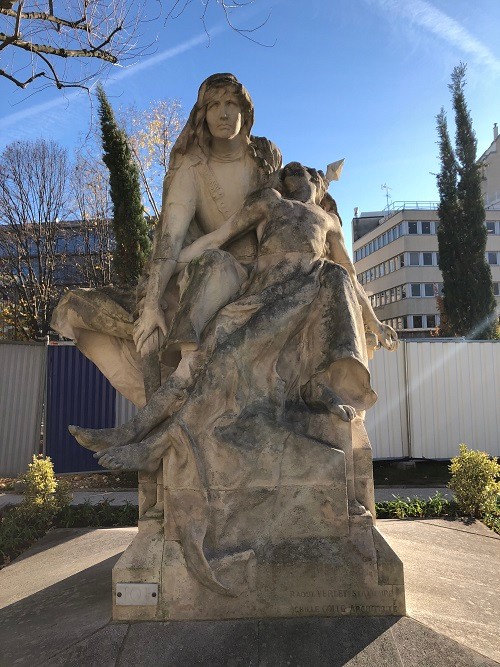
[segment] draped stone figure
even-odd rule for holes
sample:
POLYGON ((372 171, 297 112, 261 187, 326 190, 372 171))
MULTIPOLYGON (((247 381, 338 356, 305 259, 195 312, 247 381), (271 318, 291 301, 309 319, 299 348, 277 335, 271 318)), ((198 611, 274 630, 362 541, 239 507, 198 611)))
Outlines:
MULTIPOLYGON (((167 174, 164 181, 161 215, 155 231, 152 254, 137 289, 122 289, 112 286, 97 289, 78 289, 68 292, 61 300, 53 314, 52 328, 75 342, 82 353, 92 360, 119 392, 140 408, 176 368, 180 376, 190 364, 189 358, 179 367, 183 354, 191 351, 189 345, 164 350, 158 361, 158 347, 178 308, 179 284, 187 283, 179 259, 182 248, 188 248, 192 241, 220 227, 241 207, 246 196, 266 183, 281 166, 281 153, 268 139, 251 135, 255 109, 249 94, 233 74, 213 74, 200 87, 196 103, 172 150, 167 174)), ((256 245, 255 231, 227 245, 227 257, 238 261, 217 262, 219 288, 203 294, 191 306, 198 320, 203 321, 231 299, 247 276, 246 267, 254 260, 256 245)), ((155 505, 161 513, 161 490, 157 488, 155 474, 139 475, 140 515, 155 505)))
MULTIPOLYGON (((183 247, 188 247, 193 240, 220 227, 241 207, 246 196, 264 185, 281 165, 281 153, 268 139, 250 135, 254 119, 253 104, 248 92, 232 74, 214 74, 201 84, 196 103, 172 150, 169 167, 164 183, 161 216, 155 232, 152 255, 136 291, 111 286, 96 290, 83 288, 70 291, 61 300, 53 314, 52 328, 66 337, 73 339, 80 350, 95 363, 117 390, 139 407, 146 402, 141 354, 148 339, 155 330, 165 333, 178 305, 178 273, 181 268, 177 261, 183 247)), ((244 267, 254 261, 256 246, 255 233, 251 233, 227 246, 227 251, 238 260, 238 274, 225 276, 223 266, 221 277, 227 288, 226 298, 219 292, 217 299, 230 298, 246 275, 244 267)), ((181 349, 162 356, 162 380, 166 379, 179 362, 181 349)), ((204 303, 201 299, 196 305, 202 319, 204 303)))
POLYGON ((177 257, 181 265, 190 260, 181 288, 179 307, 166 332, 164 350, 183 349, 183 361, 131 422, 118 429, 95 430, 72 428, 79 442, 93 450, 102 465, 116 469, 154 470, 163 460, 164 522, 143 519, 138 536, 114 568, 114 587, 121 597, 143 583, 158 584, 157 603, 140 608, 115 597, 115 619, 142 619, 229 618, 308 615, 383 615, 404 613, 404 594, 401 564, 375 528, 370 449, 360 414, 376 401, 367 364, 365 326, 389 349, 396 348, 396 332, 378 321, 356 277, 344 245, 340 225, 325 194, 328 183, 322 173, 293 162, 285 167, 272 187, 257 190, 247 198, 241 210, 212 232, 198 238, 177 257), (255 230, 258 248, 254 261, 241 270, 242 264, 222 248, 255 230), (223 275, 234 276, 229 289, 219 280, 223 275), (201 316, 197 303, 205 304, 201 316))

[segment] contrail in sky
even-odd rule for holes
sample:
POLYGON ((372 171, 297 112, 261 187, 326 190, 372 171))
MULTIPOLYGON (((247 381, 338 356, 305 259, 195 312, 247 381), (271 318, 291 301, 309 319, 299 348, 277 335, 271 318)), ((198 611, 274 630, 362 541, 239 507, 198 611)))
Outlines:
MULTIPOLYGON (((163 61, 168 60, 188 51, 207 41, 207 35, 204 31, 197 36, 181 44, 163 51, 153 56, 139 61, 135 64, 125 68, 120 69, 120 71, 107 77, 106 84, 109 85, 133 76, 144 70, 154 66, 163 61)), ((82 91, 69 93, 63 97, 58 97, 50 101, 34 105, 30 107, 8 115, 1 118, 1 127, 3 131, 10 126, 17 125, 36 116, 40 118, 49 111, 53 111, 61 109, 66 106, 69 106, 70 102, 81 96, 82 91)), ((210 29, 208 32, 211 37, 224 31, 228 27, 224 25, 220 25, 210 29)))
POLYGON ((427 30, 459 50, 464 52, 478 63, 487 67, 496 74, 500 74, 500 61, 490 49, 453 18, 435 7, 432 3, 425 0, 368 0, 371 4, 375 4, 390 14, 395 14, 408 19, 413 23, 427 30))

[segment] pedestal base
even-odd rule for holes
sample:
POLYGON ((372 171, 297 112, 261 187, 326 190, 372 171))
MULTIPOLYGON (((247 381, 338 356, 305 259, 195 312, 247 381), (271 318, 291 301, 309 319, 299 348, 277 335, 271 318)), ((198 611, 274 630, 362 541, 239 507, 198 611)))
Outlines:
POLYGON ((144 528, 113 568, 113 585, 114 593, 113 618, 120 621, 143 620, 206 620, 248 618, 371 616, 405 615, 403 567, 400 560, 371 521, 371 515, 351 518, 349 537, 288 540, 263 546, 235 555, 214 556, 208 560, 218 580, 236 593, 236 597, 225 596, 211 591, 197 581, 187 570, 180 542, 164 539, 160 524, 156 532, 144 528), (116 596, 116 585, 120 583, 136 584, 139 593, 141 583, 158 583, 158 595, 146 604, 123 604, 116 596))

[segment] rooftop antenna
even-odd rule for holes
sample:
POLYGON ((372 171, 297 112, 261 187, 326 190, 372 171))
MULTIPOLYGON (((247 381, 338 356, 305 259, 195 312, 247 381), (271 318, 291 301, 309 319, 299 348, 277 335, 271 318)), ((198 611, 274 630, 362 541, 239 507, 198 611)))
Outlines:
POLYGON ((385 190, 386 202, 387 202, 386 206, 388 212, 389 210, 389 206, 390 198, 389 191, 393 189, 386 184, 382 184, 381 187, 382 190, 385 190))

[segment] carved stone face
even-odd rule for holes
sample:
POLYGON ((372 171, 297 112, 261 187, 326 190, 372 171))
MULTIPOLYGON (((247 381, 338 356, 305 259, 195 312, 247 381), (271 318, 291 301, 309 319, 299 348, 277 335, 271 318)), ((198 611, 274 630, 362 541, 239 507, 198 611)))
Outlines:
POLYGON ((308 201, 315 201, 318 191, 310 172, 300 163, 294 162, 286 165, 283 170, 281 178, 283 183, 284 193, 287 198, 294 199, 305 202, 308 201))
POLYGON ((233 139, 239 134, 243 123, 243 115, 238 98, 230 89, 225 88, 216 93, 215 97, 208 105, 206 113, 206 121, 209 129, 212 136, 219 139, 233 139))

